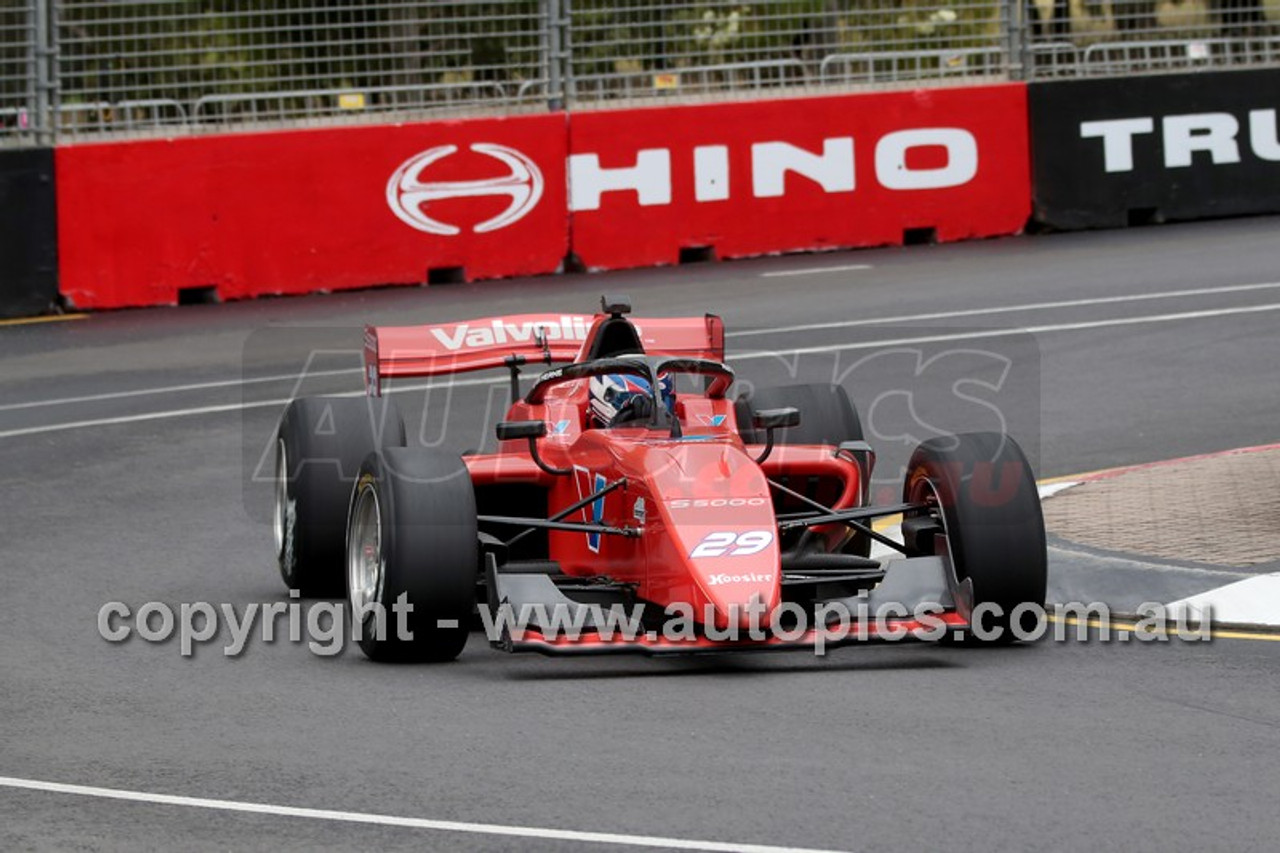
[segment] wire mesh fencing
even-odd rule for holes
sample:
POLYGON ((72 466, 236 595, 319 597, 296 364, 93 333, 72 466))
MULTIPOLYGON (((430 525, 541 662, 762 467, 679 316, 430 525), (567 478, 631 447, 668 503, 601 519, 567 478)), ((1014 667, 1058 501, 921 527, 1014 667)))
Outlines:
POLYGON ((37 39, 36 17, 38 10, 34 0, 26 2, 11 3, 0 8, 0 140, 24 140, 33 138, 38 123, 36 67, 37 39))
POLYGON ((374 2, 298 0, 119 3, 100 0, 59 0, 58 25, 59 133, 94 132, 109 128, 176 125, 218 126, 268 121, 325 121, 392 112, 412 113, 488 109, 507 111, 535 101, 526 84, 537 79, 547 63, 546 21, 536 0, 497 2, 374 2))
POLYGON ((1028 78, 1075 76, 1109 76, 1274 65, 1280 63, 1280 3, 1275 0, 1027 0, 1025 19, 1028 78))
POLYGON ((923 80, 968 75, 1008 74, 1008 55, 1002 35, 1000 0, 945 0, 912 4, 901 0, 806 0, 786 2, 667 2, 660 0, 625 0, 609 3, 574 0, 568 11, 569 73, 567 79, 571 100, 583 101, 656 95, 756 92, 762 89, 923 80))
POLYGON ((424 3, 399 0, 9 0, 0 7, 0 145, 115 133, 168 133, 245 127, 411 119, 450 114, 504 114, 560 107, 577 108, 646 99, 709 99, 1009 79, 1102 76, 1280 64, 1280 0, 436 0, 424 3))

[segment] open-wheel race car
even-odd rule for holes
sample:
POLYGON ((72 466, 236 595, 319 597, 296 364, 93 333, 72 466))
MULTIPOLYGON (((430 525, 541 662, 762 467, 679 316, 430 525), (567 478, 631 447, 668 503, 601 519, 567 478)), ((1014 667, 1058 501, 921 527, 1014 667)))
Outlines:
POLYGON ((827 646, 880 637, 970 638, 975 607, 997 628, 1045 600, 1046 537, 1034 478, 1023 452, 1010 437, 992 432, 946 436, 922 442, 910 458, 900 504, 869 505, 873 455, 848 396, 840 386, 802 385, 755 389, 750 397, 730 398, 735 373, 724 363, 724 327, 719 317, 632 319, 626 298, 605 298, 597 315, 526 315, 422 326, 366 328, 364 397, 312 397, 293 400, 280 422, 276 440, 275 535, 281 576, 306 596, 348 596, 360 646, 374 660, 444 661, 458 657, 478 619, 496 648, 557 654, 627 651, 655 654, 827 646), (383 387, 388 380, 503 368, 510 370, 511 408, 497 428, 497 452, 459 454, 407 445, 403 418, 383 387), (538 362, 552 365, 521 393, 520 366, 538 362), (900 538, 889 538, 873 522, 901 515, 900 538), (874 541, 890 554, 882 560, 869 556, 874 541))

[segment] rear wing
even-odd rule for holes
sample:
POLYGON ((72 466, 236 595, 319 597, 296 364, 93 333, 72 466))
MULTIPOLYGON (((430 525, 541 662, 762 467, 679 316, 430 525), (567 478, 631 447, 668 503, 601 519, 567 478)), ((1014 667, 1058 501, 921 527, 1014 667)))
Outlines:
MULTIPOLYGON (((606 315, 560 314, 528 314, 427 325, 391 327, 366 326, 364 346, 364 374, 367 394, 380 397, 384 378, 437 376, 504 367, 516 363, 568 363, 584 359, 606 315)), ((724 327, 721 318, 711 314, 692 318, 628 318, 637 330, 646 354, 682 356, 724 361, 724 327)))

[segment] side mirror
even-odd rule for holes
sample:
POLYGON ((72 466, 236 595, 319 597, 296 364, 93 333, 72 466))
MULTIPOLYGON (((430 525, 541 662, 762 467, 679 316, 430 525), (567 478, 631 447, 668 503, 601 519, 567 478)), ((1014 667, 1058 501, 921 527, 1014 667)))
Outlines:
POLYGON ((546 423, 540 420, 536 421, 506 421, 497 423, 495 431, 498 439, 502 441, 524 439, 536 439, 544 437, 547 432, 546 423))
POLYGON ((504 421, 497 424, 495 430, 497 437, 500 441, 527 439, 530 454, 534 462, 544 471, 552 475, 561 476, 571 474, 573 469, 562 469, 551 467, 539 455, 537 440, 544 437, 547 432, 546 422, 539 420, 528 421, 504 421))
POLYGON ((760 410, 753 413, 752 420, 753 427, 757 430, 764 430, 766 434, 765 447, 760 456, 755 459, 756 463, 763 463, 771 454, 774 444, 774 430, 788 428, 800 425, 800 415, 799 410, 793 407, 784 407, 772 409, 760 410))
POLYGON ((762 410, 753 413, 752 422, 754 428, 758 430, 770 430, 798 426, 800 422, 800 411, 793 407, 762 410))

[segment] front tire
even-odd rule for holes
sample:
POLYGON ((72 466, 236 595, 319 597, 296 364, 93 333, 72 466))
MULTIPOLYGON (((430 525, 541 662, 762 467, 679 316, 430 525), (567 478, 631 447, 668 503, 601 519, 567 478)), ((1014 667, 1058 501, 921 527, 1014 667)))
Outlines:
MULTIPOLYGON (((1041 505, 1031 466, 1013 438, 999 433, 974 433, 930 439, 917 447, 910 460, 904 490, 904 502, 927 504, 929 509, 905 513, 903 531, 909 548, 916 554, 932 554, 935 535, 945 535, 957 581, 972 580, 974 609, 984 604, 997 608, 997 617, 985 619, 985 627, 998 630, 1000 641, 1013 641, 1011 614, 1020 604, 1044 605, 1047 587, 1047 549, 1041 505)), ((1019 627, 1028 630, 1036 625, 1030 615, 1019 627)), ((971 631, 966 638, 983 639, 971 631)))
POLYGON ((373 660, 391 662, 441 662, 455 659, 465 647, 475 604, 478 569, 478 535, 474 492, 468 471, 459 456, 428 449, 388 448, 365 457, 351 500, 346 550, 349 593, 353 623, 359 622, 358 642, 363 652, 373 660))
POLYGON ((360 464, 369 451, 381 446, 403 447, 406 442, 403 418, 391 398, 308 397, 291 401, 283 416, 276 434, 275 492, 273 525, 278 566, 284 583, 306 597, 342 597, 345 593, 345 541, 347 509, 360 464))

